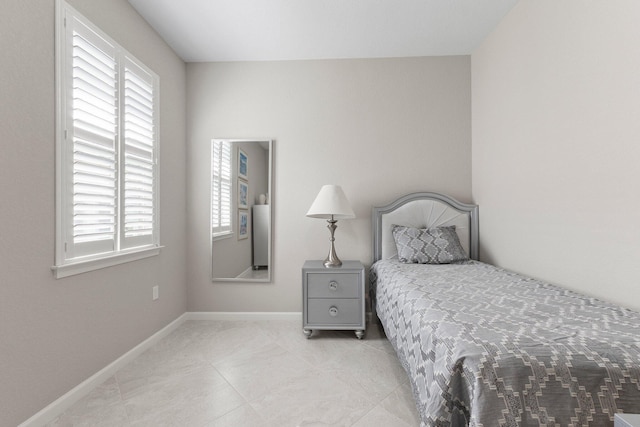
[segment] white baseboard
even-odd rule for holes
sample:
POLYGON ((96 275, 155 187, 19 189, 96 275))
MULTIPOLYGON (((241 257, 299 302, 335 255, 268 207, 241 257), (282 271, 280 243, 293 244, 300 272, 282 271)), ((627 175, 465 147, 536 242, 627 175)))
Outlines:
POLYGON ((158 342, 185 321, 188 316, 184 313, 168 325, 145 340, 110 364, 93 375, 22 423, 17 427, 39 427, 44 425, 53 420, 112 376, 120 369, 158 342))
POLYGON ((229 320, 233 321, 252 320, 289 320, 302 321, 302 312, 188 312, 185 313, 186 319, 184 320, 229 320))

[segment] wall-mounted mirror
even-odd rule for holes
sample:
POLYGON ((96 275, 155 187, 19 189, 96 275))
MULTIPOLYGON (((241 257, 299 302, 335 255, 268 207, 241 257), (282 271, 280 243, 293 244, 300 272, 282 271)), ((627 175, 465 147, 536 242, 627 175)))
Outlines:
POLYGON ((273 176, 272 166, 273 150, 273 141, 266 139, 247 140, 231 139, 214 139, 211 144, 211 274, 213 281, 270 282, 272 266, 271 244, 273 204, 271 187, 273 176))

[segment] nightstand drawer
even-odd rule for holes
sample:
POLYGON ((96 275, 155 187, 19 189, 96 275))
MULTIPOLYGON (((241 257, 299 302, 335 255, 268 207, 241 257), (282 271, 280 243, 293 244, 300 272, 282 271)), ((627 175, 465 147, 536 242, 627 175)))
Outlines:
POLYGON ((310 299, 308 302, 307 318, 306 320, 308 324, 329 325, 360 325, 362 313, 361 300, 359 299, 310 299))
POLYGON ((358 298, 361 292, 359 288, 359 274, 355 273, 341 274, 313 273, 308 273, 307 278, 307 294, 308 298, 358 298))

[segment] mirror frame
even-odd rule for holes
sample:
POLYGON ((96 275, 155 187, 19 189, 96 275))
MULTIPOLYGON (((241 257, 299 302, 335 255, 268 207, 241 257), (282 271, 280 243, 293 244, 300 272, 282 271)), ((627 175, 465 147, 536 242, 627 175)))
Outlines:
POLYGON ((236 138, 212 138, 210 144, 215 140, 222 140, 234 143, 245 143, 252 142, 268 145, 268 165, 267 176, 268 180, 267 187, 267 191, 269 195, 269 209, 268 252, 267 258, 268 266, 267 278, 263 279, 242 278, 234 277, 216 277, 214 273, 214 265, 213 261, 214 251, 213 245, 214 241, 212 231, 213 227, 211 221, 212 217, 211 212, 212 176, 212 165, 209 166, 210 172, 209 187, 209 217, 210 221, 209 226, 210 258, 210 280, 217 283, 221 282, 270 283, 273 277, 272 271, 273 269, 273 229, 274 223, 273 218, 274 214, 273 175, 273 164, 274 154, 273 152, 274 140, 269 138, 238 139, 236 138))

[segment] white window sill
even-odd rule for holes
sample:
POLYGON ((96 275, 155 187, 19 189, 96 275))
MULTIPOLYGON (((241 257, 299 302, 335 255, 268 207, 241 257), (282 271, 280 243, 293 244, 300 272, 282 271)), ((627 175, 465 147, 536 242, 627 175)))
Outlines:
POLYGON ((212 237, 212 238, 213 241, 222 240, 228 239, 233 237, 235 233, 231 232, 229 232, 227 233, 214 234, 212 237))
POLYGON ((156 246, 148 248, 134 250, 92 259, 76 261, 61 265, 51 267, 56 279, 62 278, 87 272, 138 260, 159 255, 162 246, 156 246))

